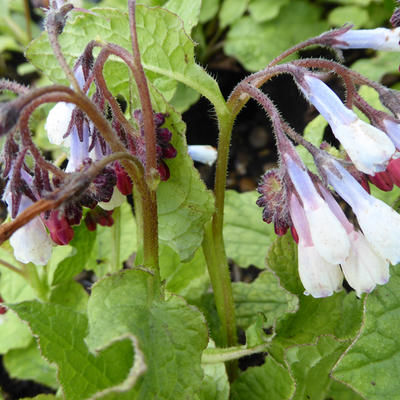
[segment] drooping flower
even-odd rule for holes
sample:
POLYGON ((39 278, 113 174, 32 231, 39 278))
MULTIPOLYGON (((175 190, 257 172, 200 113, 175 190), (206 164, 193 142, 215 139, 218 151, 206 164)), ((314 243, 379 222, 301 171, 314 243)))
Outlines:
POLYGON ((335 42, 333 43, 333 47, 344 49, 364 49, 368 48, 377 50, 392 51, 400 51, 400 47, 399 43, 400 39, 400 28, 391 29, 383 28, 375 28, 377 29, 353 30, 349 30, 335 37, 335 42))
POLYGON ((365 237, 377 253, 383 258, 388 260, 393 264, 400 262, 400 215, 394 211, 391 207, 367 193, 359 184, 337 161, 331 160, 331 163, 326 163, 322 166, 330 183, 338 194, 350 205, 357 218, 365 237))
POLYGON ((342 224, 345 229, 351 244, 349 255, 341 264, 342 271, 348 283, 356 292, 358 296, 366 292, 371 292, 377 284, 386 284, 389 278, 389 263, 375 251, 370 243, 367 241, 362 233, 355 229, 353 225, 349 222, 342 209, 330 193, 324 186, 320 185, 319 189, 334 214, 342 224))
MULTIPOLYGON (((45 226, 40 216, 37 216, 16 231, 10 238, 10 243, 14 251, 14 256, 19 262, 26 263, 32 262, 36 265, 46 265, 51 256, 52 248, 52 242, 48 234, 45 226)), ((10 182, 9 181, 2 199, 7 203, 7 208, 10 215, 16 216, 34 203, 32 199, 21 193, 18 203, 18 209, 13 211, 13 207, 15 203, 13 205, 13 195, 10 182)), ((22 170, 20 179, 24 181, 27 186, 32 186, 32 178, 26 171, 22 170)))
POLYGON ((305 294, 309 294, 317 298, 330 296, 336 291, 340 290, 343 279, 342 273, 338 264, 334 264, 327 261, 322 257, 320 253, 314 245, 308 221, 304 210, 296 196, 293 192, 290 199, 290 209, 291 217, 299 239, 298 244, 298 270, 301 281, 306 291, 305 294))
POLYGON ((306 97, 317 109, 330 125, 335 136, 341 143, 348 154, 351 160, 359 170, 367 174, 371 175, 385 170, 388 163, 395 151, 395 147, 385 132, 359 119, 355 113, 344 105, 336 94, 325 84, 319 79, 309 74, 304 74, 304 81, 298 82, 300 88, 306 97))
POLYGON ((287 153, 283 155, 289 176, 303 204, 304 211, 309 227, 311 237, 314 245, 321 257, 331 264, 339 264, 345 260, 349 253, 350 247, 350 243, 344 228, 340 222, 332 212, 325 200, 319 194, 307 171, 305 170, 303 165, 300 165, 287 153))

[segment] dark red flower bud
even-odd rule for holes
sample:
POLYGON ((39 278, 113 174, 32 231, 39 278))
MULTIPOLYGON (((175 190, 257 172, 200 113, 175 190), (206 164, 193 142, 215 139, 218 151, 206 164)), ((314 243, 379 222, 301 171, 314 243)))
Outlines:
POLYGON ((161 161, 158 166, 157 169, 160 175, 161 182, 162 181, 166 181, 168 180, 170 176, 170 172, 168 166, 162 161, 161 161))
POLYGON ((171 159, 176 157, 177 153, 176 149, 174 148, 172 144, 169 144, 164 147, 163 146, 162 153, 162 157, 167 159, 171 159))
POLYGON ((396 159, 392 158, 389 163, 386 171, 389 175, 392 181, 395 185, 400 187, 400 158, 396 159))
POLYGON ((117 183, 116 184, 119 191, 124 195, 128 195, 132 193, 133 184, 129 176, 123 168, 117 161, 114 166, 114 168, 116 175, 117 179, 117 183))
POLYGON ((45 226, 49 229, 50 235, 53 241, 57 244, 61 245, 65 245, 69 243, 72 239, 74 235, 74 232, 67 220, 58 210, 53 210, 48 218, 44 220, 45 226))
POLYGON ((368 176, 369 180, 373 184, 378 188, 383 191, 391 191, 393 188, 393 182, 388 172, 386 171, 382 171, 384 172, 379 172, 377 173, 373 176, 368 176))

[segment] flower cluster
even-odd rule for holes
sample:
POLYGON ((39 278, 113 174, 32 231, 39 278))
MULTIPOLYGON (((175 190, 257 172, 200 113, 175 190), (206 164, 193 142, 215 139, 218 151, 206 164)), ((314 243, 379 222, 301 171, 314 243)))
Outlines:
MULTIPOLYGON (((400 261, 400 215, 386 204, 370 195, 368 181, 383 190, 391 190, 394 185, 400 186, 400 121, 395 111, 392 115, 374 109, 363 100, 355 90, 355 84, 369 84, 377 90, 383 103, 388 90, 380 85, 369 81, 345 68, 336 71, 334 62, 331 69, 343 77, 347 90, 347 105, 343 104, 339 97, 323 82, 322 76, 303 67, 299 67, 290 69, 301 92, 328 122, 334 135, 344 148, 343 159, 335 158, 323 149, 330 146, 324 145, 319 149, 308 143, 283 123, 279 124, 272 118, 275 128, 280 156, 280 168, 266 172, 258 189, 261 195, 256 204, 263 208, 263 219, 268 223, 274 223, 276 234, 283 235, 290 228, 293 236, 298 244, 298 263, 299 275, 307 294, 317 297, 329 296, 342 288, 343 277, 359 296, 374 289, 376 285, 386 283, 389 278, 389 263, 395 264, 400 261), (307 169, 287 136, 304 145, 312 154, 320 176, 316 176, 307 169), (331 192, 331 187, 351 208, 357 219, 360 230, 349 221, 331 192), (370 124, 361 120, 353 110, 354 105, 369 118, 370 124)), ((330 45, 339 48, 358 48, 367 47, 386 50, 399 50, 400 27, 392 30, 380 28, 366 31, 339 30, 336 36, 329 37, 330 45)), ((398 109, 400 103, 393 107, 387 107, 391 110, 398 109)), ((321 68, 316 61, 315 68, 321 68)))
MULTIPOLYGON (((16 133, 8 134, 2 157, 4 165, 3 176, 7 183, 2 199, 6 202, 11 216, 14 220, 26 208, 63 186, 79 173, 84 173, 95 163, 112 154, 111 148, 84 112, 72 103, 59 102, 50 110, 45 126, 50 142, 69 148, 68 161, 64 171, 47 162, 32 142, 27 122, 25 127, 19 126, 20 139, 16 133), (34 168, 30 168, 26 160, 27 155, 34 158, 34 168)), ((37 265, 45 265, 50 258, 53 244, 66 245, 72 240, 74 233, 72 226, 80 224, 85 213, 84 221, 89 230, 96 229, 96 225, 110 226, 114 222, 111 215, 113 209, 123 203, 125 196, 132 193, 132 181, 120 162, 116 161, 102 169, 100 173, 86 186, 58 208, 41 214, 16 231, 10 239, 16 259, 24 263, 32 262, 37 265)), ((145 168, 146 156, 142 115, 140 110, 134 111, 134 123, 128 133, 118 116, 104 99, 103 90, 107 90, 96 83, 96 88, 91 100, 109 121, 116 135, 129 153, 136 156, 145 168), (135 125, 139 128, 136 132, 135 125)), ((164 159, 174 158, 177 152, 170 142, 173 134, 164 126, 166 116, 161 113, 154 113, 154 119, 157 142, 157 166, 161 180, 168 180, 170 173, 164 159)), ((93 63, 90 57, 80 57, 74 69, 75 78, 81 89, 93 80, 93 63)), ((11 121, 4 129, 9 131, 21 115, 17 114, 16 118, 4 118, 11 121)))

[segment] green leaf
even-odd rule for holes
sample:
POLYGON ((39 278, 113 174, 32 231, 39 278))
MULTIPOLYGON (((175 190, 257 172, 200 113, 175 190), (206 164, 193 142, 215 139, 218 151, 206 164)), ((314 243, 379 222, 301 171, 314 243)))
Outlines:
POLYGON ((201 9, 199 18, 199 22, 203 24, 211 19, 217 14, 219 7, 220 0, 202 0, 201 9))
POLYGON ((344 6, 342 7, 338 7, 334 9, 329 13, 328 18, 329 23, 334 26, 341 26, 347 23, 354 24, 355 28, 359 28, 364 25, 368 22, 369 16, 368 12, 364 9, 360 7, 354 6, 344 6))
POLYGON ((32 335, 28 327, 18 317, 13 311, 9 310, 4 314, 0 316, 0 354, 5 354, 13 349, 24 348, 29 345, 32 339, 32 335))
MULTIPOLYGON (((225 366, 226 365, 222 362, 218 363, 208 364, 203 364, 202 367, 204 372, 204 376, 201 387, 199 395, 199 400, 228 400, 230 388, 225 366)), ((215 348, 215 345, 211 339, 207 348, 215 348)))
POLYGON ((233 283, 233 293, 237 322, 239 326, 245 329, 256 321, 258 313, 262 314, 267 321, 266 327, 271 326, 275 320, 281 317, 287 313, 292 313, 297 310, 298 302, 297 297, 289 293, 280 287, 274 274, 268 271, 263 271, 253 283, 245 283, 241 282, 233 283))
POLYGON ((255 23, 254 19, 249 16, 242 18, 233 24, 227 36, 225 47, 225 51, 227 54, 237 58, 248 71, 256 71, 265 67, 273 58, 277 56, 285 50, 302 40, 318 35, 328 28, 327 24, 319 19, 321 10, 318 6, 307 2, 299 1, 293 1, 282 8, 278 18, 262 23, 255 23))
POLYGON ((160 261, 160 271, 161 279, 166 280, 166 288, 169 292, 183 296, 188 302, 197 302, 206 291, 210 285, 205 259, 201 249, 197 250, 193 258, 189 261, 185 262, 181 262, 177 253, 172 250, 169 246, 163 245, 160 248, 160 253, 159 257, 160 261))
MULTIPOLYGON (((28 327, 18 317, 12 310, 8 310, 5 314, 0 315, 0 354, 6 354, 10 349, 22 348, 28 346, 32 339, 31 333, 28 327)), ((0 264, 0 293, 5 303, 17 302, 27 300, 33 299, 37 296, 34 291, 24 278, 18 274, 6 268, 0 264)), ((19 267, 14 258, 9 251, 13 251, 9 248, 4 243, 0 249, 0 258, 14 265, 19 267)))
POLYGON ((224 0, 221 6, 221 9, 219 13, 219 19, 221 28, 224 28, 231 24, 242 16, 246 10, 248 5, 248 0, 224 0))
POLYGON ((207 346, 208 335, 203 316, 195 309, 188 306, 182 298, 175 296, 168 297, 165 301, 157 299, 151 301, 148 294, 149 289, 148 280, 153 278, 146 272, 141 270, 125 270, 99 281, 93 288, 89 302, 88 311, 90 329, 86 341, 92 350, 105 345, 116 338, 128 333, 136 336, 140 347, 144 354, 147 371, 135 388, 129 394, 129 399, 191 399, 200 390, 203 374, 200 363, 202 350, 207 346))
POLYGON ((388 284, 376 288, 370 295, 366 296, 362 328, 360 334, 354 342, 352 346, 338 364, 333 373, 333 377, 349 385, 369 400, 400 399, 400 382, 398 378, 398 371, 400 367, 400 344, 399 337, 400 321, 398 317, 400 308, 400 302, 398 294, 400 289, 400 272, 395 266, 392 270, 392 275, 388 284))
POLYGON ((366 59, 361 59, 352 64, 352 69, 361 74, 364 75, 373 80, 379 82, 385 74, 398 74, 398 66, 399 62, 397 53, 385 52, 377 52, 377 55, 375 57, 366 59))
POLYGON ((261 269, 265 268, 265 257, 269 246, 276 237, 273 226, 262 221, 262 209, 255 204, 259 194, 255 191, 243 193, 238 193, 232 190, 226 191, 224 225, 224 236, 227 255, 242 267, 247 267, 251 264, 261 269))
POLYGON ((333 381, 332 379, 330 388, 326 398, 329 399, 351 400, 365 400, 363 397, 358 394, 348 386, 334 380, 333 381))
POLYGON ((59 386, 56 377, 56 370, 54 366, 49 365, 40 354, 36 341, 32 341, 29 347, 21 349, 12 350, 5 355, 3 359, 6 368, 10 376, 10 377, 25 380, 33 380, 42 384, 56 389, 59 386))
POLYGON ((87 262, 90 258, 91 252, 96 239, 96 231, 89 231, 84 223, 81 223, 80 225, 74 228, 74 237, 70 243, 73 249, 69 257, 59 263, 54 272, 52 279, 52 285, 56 285, 68 281, 83 270, 87 262))
MULTIPOLYGON (((65 398, 72 400, 83 400, 100 391, 112 390, 114 388, 127 390, 135 383, 131 381, 133 367, 131 371, 133 356, 136 364, 140 364, 139 350, 135 347, 135 356, 133 354, 133 346, 135 342, 133 336, 118 337, 109 347, 99 348, 96 356, 89 351, 84 341, 87 330, 87 319, 85 315, 77 312, 70 308, 51 303, 45 304, 34 301, 11 305, 10 307, 18 314, 20 318, 28 322, 33 333, 38 336, 41 353, 49 362, 57 365, 58 373, 58 378, 63 390, 65 398), (129 382, 129 388, 125 387, 129 382)), ((140 373, 144 370, 139 368, 140 373)))
POLYGON ((200 96, 198 92, 183 84, 179 82, 173 98, 171 99, 170 104, 180 113, 182 113, 190 108, 194 104, 199 100, 200 96))
POLYGON ((197 24, 199 18, 201 5, 201 0, 192 0, 189 2, 183 2, 180 0, 168 0, 162 7, 177 14, 183 21, 185 30, 189 34, 194 26, 197 24))
POLYGON ((66 282, 59 285, 52 289, 50 296, 50 302, 73 308, 74 310, 84 312, 86 309, 88 298, 88 294, 85 290, 82 285, 78 283, 73 280, 66 282))
POLYGON ((262 399, 277 400, 289 400, 294 392, 294 383, 290 375, 288 370, 278 363, 271 357, 267 357, 264 364, 259 367, 253 367, 249 368, 232 384, 231 391, 231 396, 232 400, 258 400, 262 399))
MULTIPOLYGON (((196 90, 209 99, 215 106, 225 110, 225 102, 216 82, 206 71, 194 62, 194 44, 184 31, 180 18, 174 14, 161 8, 149 8, 138 5, 136 9, 136 20, 138 37, 142 63, 148 77, 153 83, 168 99, 172 98, 176 88, 176 80, 196 90)), ((110 9, 94 8, 92 13, 73 13, 67 22, 59 41, 68 63, 72 66, 83 51, 87 43, 94 39, 118 44, 127 50, 131 51, 128 15, 118 10, 110 9)), ((32 42, 27 52, 27 56, 35 66, 44 72, 55 82, 67 83, 63 73, 53 54, 45 32, 36 40, 32 42)), ((129 99, 129 87, 131 79, 126 66, 119 60, 107 62, 104 75, 110 90, 115 94, 121 93, 129 99)))
POLYGON ((333 380, 329 377, 332 369, 351 341, 341 342, 331 336, 321 337, 314 343, 310 345, 292 347, 287 350, 286 355, 286 361, 296 382, 296 390, 292 400, 299 400, 308 399, 317 400, 324 400, 328 398, 328 393, 333 380))
MULTIPOLYGON (((56 400, 60 398, 55 396, 56 395, 48 394, 41 394, 39 395, 34 397, 24 398, 21 400, 56 400)), ((1 396, 0 398, 1 400, 1 396)))
POLYGON ((286 5, 290 0, 267 0, 269 1, 261 0, 250 0, 249 11, 253 19, 257 22, 262 22, 271 20, 278 16, 279 13, 282 6, 286 5))
POLYGON ((213 212, 213 195, 207 190, 187 152, 187 147, 185 135, 185 125, 179 115, 160 96, 154 98, 155 110, 170 114, 164 125, 173 133, 172 142, 177 151, 176 157, 167 161, 171 175, 167 182, 160 182, 157 193, 159 224, 159 236, 160 242, 166 244, 179 254, 181 261, 188 260, 202 243, 204 232, 204 224, 210 219, 213 212))
POLYGON ((266 260, 268 268, 274 272, 280 280, 280 285, 293 294, 300 295, 305 291, 300 280, 298 272, 297 246, 289 231, 285 236, 276 238, 275 242, 273 243, 268 252, 266 260))
POLYGON ((362 301, 355 296, 355 292, 347 294, 343 291, 326 298, 316 299, 310 296, 300 296, 299 308, 296 314, 288 314, 284 320, 279 320, 276 329, 276 339, 288 346, 295 344, 299 344, 312 343, 318 337, 322 335, 333 335, 340 339, 350 339, 355 337, 360 327, 362 319, 362 301))
MULTIPOLYGON (((115 270, 112 258, 114 242, 112 227, 97 226, 97 232, 96 241, 93 247, 93 252, 90 260, 91 264, 87 266, 89 269, 93 269, 98 277, 101 277, 108 273, 114 272, 115 270)), ((136 222, 130 205, 128 202, 124 202, 120 207, 120 233, 121 237, 119 249, 120 259, 121 263, 125 262, 137 249, 137 241, 136 222)))

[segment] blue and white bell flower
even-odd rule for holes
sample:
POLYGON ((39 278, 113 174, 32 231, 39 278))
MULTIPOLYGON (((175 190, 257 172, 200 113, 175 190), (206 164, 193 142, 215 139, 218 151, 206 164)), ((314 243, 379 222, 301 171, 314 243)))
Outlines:
POLYGON ((299 86, 305 96, 317 109, 330 125, 335 136, 341 143, 352 161, 359 171, 371 175, 385 170, 389 161, 395 152, 395 146, 385 132, 359 119, 355 113, 344 105, 340 99, 329 87, 316 77, 310 74, 304 74, 304 82, 299 82, 299 86))

